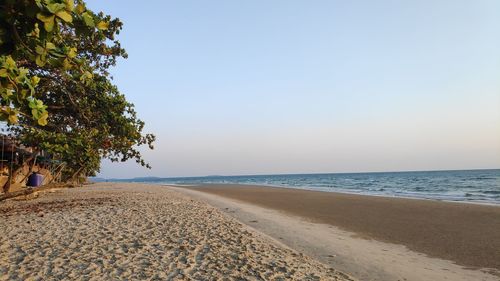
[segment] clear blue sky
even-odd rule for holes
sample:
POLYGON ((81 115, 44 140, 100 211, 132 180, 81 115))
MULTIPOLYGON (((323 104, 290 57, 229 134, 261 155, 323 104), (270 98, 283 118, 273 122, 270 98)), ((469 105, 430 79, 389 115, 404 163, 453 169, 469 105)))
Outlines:
POLYGON ((160 1, 88 0, 89 7, 119 17, 125 24, 119 40, 129 53, 129 59, 121 61, 113 71, 116 84, 136 106, 140 116, 147 124, 147 131, 155 133, 158 139, 155 151, 143 153, 153 166, 152 170, 143 169, 132 163, 111 164, 104 161, 101 177, 169 176, 376 171, 486 168, 500 168, 500 0, 382 1, 295 1, 291 0, 213 1, 192 0, 160 1))

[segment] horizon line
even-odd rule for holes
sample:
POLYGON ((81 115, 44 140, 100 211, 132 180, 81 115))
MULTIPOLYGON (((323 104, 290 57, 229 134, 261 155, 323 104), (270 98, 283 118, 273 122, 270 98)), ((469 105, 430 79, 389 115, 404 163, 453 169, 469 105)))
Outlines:
POLYGON ((465 171, 469 171, 492 170, 500 170, 500 167, 496 168, 483 168, 461 169, 448 169, 426 170, 409 170, 387 171, 376 171, 354 172, 324 172, 302 173, 288 173, 266 174, 244 174, 222 175, 214 175, 192 176, 174 176, 170 177, 154 176, 141 176, 130 178, 117 178, 95 177, 88 177, 91 178, 99 178, 109 180, 125 180, 132 179, 149 178, 168 179, 191 178, 196 178, 219 177, 236 177, 269 176, 277 176, 300 175, 314 175, 337 174, 365 174, 388 173, 400 173, 423 172, 442 172, 465 171))

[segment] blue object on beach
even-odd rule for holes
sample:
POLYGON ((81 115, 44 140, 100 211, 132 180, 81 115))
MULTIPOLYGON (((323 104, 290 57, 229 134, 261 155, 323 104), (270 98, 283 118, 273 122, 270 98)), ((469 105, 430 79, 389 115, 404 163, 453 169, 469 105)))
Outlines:
POLYGON ((35 172, 33 172, 28 178, 27 186, 33 187, 37 187, 42 185, 43 179, 43 175, 39 174, 35 172))

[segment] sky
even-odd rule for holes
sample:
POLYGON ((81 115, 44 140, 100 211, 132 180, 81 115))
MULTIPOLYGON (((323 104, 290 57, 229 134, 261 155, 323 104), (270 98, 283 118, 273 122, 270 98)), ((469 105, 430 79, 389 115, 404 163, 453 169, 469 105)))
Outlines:
POLYGON ((145 131, 157 135, 155 151, 144 150, 143 155, 153 168, 149 171, 132 162, 114 164, 104 160, 99 176, 109 178, 127 178, 143 176, 177 177, 182 176, 428 170, 500 168, 500 0, 347 1, 343 0, 296 1, 292 0, 212 0, 141 1, 117 0, 87 0, 89 8, 120 18, 125 23, 119 39, 130 57, 120 61, 112 71, 116 85, 136 107, 139 117, 147 123, 145 131))

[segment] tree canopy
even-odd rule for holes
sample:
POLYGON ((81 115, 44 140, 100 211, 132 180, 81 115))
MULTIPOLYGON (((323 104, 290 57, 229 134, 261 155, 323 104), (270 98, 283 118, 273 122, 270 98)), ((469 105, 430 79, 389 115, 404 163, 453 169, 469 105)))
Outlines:
POLYGON ((133 106, 112 82, 109 69, 115 65, 119 57, 126 58, 127 54, 115 37, 122 28, 122 21, 100 12, 95 13, 87 8, 84 1, 78 0, 5 0, 0 6, 0 121, 6 122, 13 133, 21 143, 55 155, 67 163, 66 178, 82 175, 93 175, 100 169, 100 162, 103 157, 115 161, 124 161, 132 159, 144 166, 149 167, 140 154, 137 146, 145 145, 152 149, 155 136, 142 133, 145 123, 138 118, 133 106))

